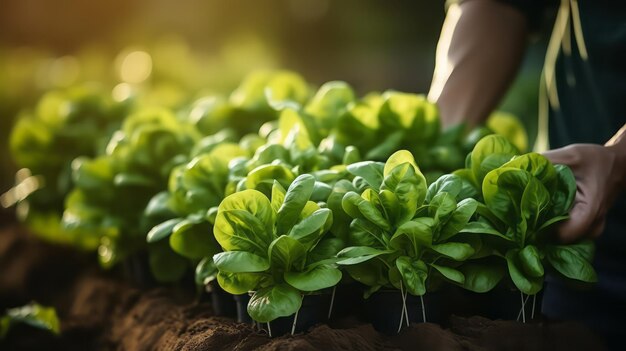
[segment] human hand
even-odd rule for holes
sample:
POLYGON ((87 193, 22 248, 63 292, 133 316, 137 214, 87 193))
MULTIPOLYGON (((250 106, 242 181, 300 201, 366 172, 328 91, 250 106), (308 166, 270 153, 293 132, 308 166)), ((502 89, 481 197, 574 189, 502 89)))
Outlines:
POLYGON ((573 144, 568 146, 543 153, 553 163, 566 165, 571 168, 576 179, 577 189, 573 207, 570 212, 570 218, 557 227, 557 234, 560 240, 566 243, 573 242, 583 238, 597 238, 604 230, 606 219, 606 215, 616 198, 624 190, 626 181, 626 165, 621 150, 611 147, 593 144, 573 144))

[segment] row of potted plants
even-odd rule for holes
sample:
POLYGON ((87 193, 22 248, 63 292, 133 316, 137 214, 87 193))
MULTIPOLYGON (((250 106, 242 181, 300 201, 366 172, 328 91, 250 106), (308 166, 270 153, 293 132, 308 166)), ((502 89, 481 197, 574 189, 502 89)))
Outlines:
MULTIPOLYGON (((30 202, 30 213, 47 212, 61 216, 62 229, 53 236, 87 249, 96 249, 102 266, 147 265, 158 283, 176 282, 195 268, 196 284, 213 288, 215 298, 219 295, 217 285, 246 303, 249 315, 271 332, 273 321, 282 321, 283 327, 274 326, 274 335, 286 330, 296 331, 331 315, 347 282, 360 285, 364 296, 375 300, 391 289, 400 301, 392 328, 381 326, 391 332, 413 321, 426 321, 429 313, 422 298, 450 285, 479 293, 488 292, 504 280, 529 297, 540 292, 547 269, 569 278, 589 282, 596 279, 591 265, 592 243, 560 245, 550 240, 549 227, 565 219, 577 188, 570 170, 534 153, 519 154, 526 148, 525 135, 518 122, 508 115, 494 115, 488 125, 468 132, 463 125, 441 131, 437 108, 420 95, 390 91, 358 97, 346 82, 328 82, 314 93, 302 78, 290 72, 264 73, 249 76, 229 97, 205 97, 178 111, 143 106, 140 99, 123 102, 125 117, 108 126, 121 125, 114 133, 105 133, 106 128, 89 129, 91 134, 81 135, 82 122, 94 119, 89 115, 70 119, 65 108, 39 108, 29 120, 46 132, 47 143, 27 144, 25 128, 16 127, 12 141, 18 160, 70 147, 70 152, 47 168, 45 163, 32 162, 33 172, 47 179, 66 179, 63 187, 45 186, 50 198, 65 199, 64 208, 37 206, 37 201, 30 202), (317 318, 304 317, 300 309, 322 300, 329 308, 312 307, 317 318), (106 147, 72 150, 73 145, 94 143, 107 138, 106 147)), ((45 190, 35 190, 20 200, 23 205, 45 190)), ((104 111, 120 111, 119 101, 104 111)), ((72 106, 72 98, 53 106, 72 106)))

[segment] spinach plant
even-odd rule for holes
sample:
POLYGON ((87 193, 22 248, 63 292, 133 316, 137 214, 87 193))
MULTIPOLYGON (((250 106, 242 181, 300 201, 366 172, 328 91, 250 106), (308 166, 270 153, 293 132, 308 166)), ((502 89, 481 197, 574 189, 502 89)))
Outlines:
POLYGON ((132 253, 146 249, 145 234, 154 224, 143 213, 153 195, 166 188, 170 172, 174 167, 187 161, 189 152, 200 136, 193 126, 178 119, 167 109, 144 109, 130 116, 125 120, 121 129, 114 133, 109 142, 104 155, 93 159, 84 157, 75 159, 72 164, 75 187, 66 200, 66 207, 63 217, 63 223, 70 233, 83 240, 88 240, 98 247, 98 256, 102 267, 110 267, 132 253))
POLYGON ((65 198, 72 189, 71 170, 72 160, 79 156, 92 157, 103 154, 107 140, 120 125, 133 104, 131 100, 114 101, 107 92, 93 86, 77 86, 67 89, 52 90, 43 95, 32 110, 22 112, 11 132, 9 143, 10 150, 14 160, 18 166, 23 168, 16 176, 18 184, 11 190, 1 197, 3 206, 17 205, 17 213, 21 220, 25 221, 38 236, 51 241, 69 243, 85 248, 82 242, 72 242, 70 237, 64 234, 60 224, 65 198))
MULTIPOLYGON (((457 240, 456 236, 472 217, 477 205, 474 199, 466 199, 457 203, 455 197, 444 191, 427 191, 426 182, 410 152, 402 150, 393 154, 385 164, 369 161, 348 165, 348 171, 355 175, 353 187, 358 191, 347 191, 342 200, 342 207, 346 214, 352 218, 347 236, 350 246, 339 252, 337 264, 342 265, 353 278, 369 287, 365 293, 366 297, 384 287, 399 288, 404 301, 407 294, 422 296, 427 292, 427 278, 432 275, 460 284, 464 283, 465 277, 455 266, 475 254, 474 243, 466 239, 457 240)), ((408 316, 403 306, 403 315, 408 316)))
POLYGON ((505 259, 510 277, 515 286, 524 294, 535 295, 542 289, 546 265, 550 266, 567 278, 588 282, 596 281, 596 274, 590 262, 593 254, 593 242, 585 241, 570 245, 558 245, 549 234, 553 225, 567 219, 576 193, 576 181, 570 169, 562 165, 554 165, 545 157, 534 152, 516 156, 516 148, 502 136, 488 136, 478 143, 469 157, 469 167, 462 172, 474 184, 481 184, 479 190, 485 204, 478 207, 479 219, 465 227, 463 231, 483 234, 492 238, 492 247, 499 256, 505 259))
POLYGON ((315 180, 313 176, 304 174, 297 177, 286 191, 277 181, 273 183, 271 198, 256 190, 249 189, 229 195, 219 204, 214 230, 215 237, 225 251, 212 257, 219 272, 216 278, 223 289, 233 294, 240 294, 254 291, 248 306, 248 312, 253 319, 259 322, 269 322, 279 317, 292 315, 299 310, 304 293, 319 291, 336 285, 342 277, 341 271, 335 266, 333 257, 341 248, 336 246, 332 237, 325 236, 332 223, 332 212, 309 200, 314 190, 315 180))

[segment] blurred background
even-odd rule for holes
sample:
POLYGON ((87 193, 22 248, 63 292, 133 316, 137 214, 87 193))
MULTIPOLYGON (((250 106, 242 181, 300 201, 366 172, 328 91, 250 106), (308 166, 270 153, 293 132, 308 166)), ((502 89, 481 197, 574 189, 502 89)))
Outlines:
MULTIPOLYGON (((21 112, 30 110, 44 91, 90 82, 96 82, 119 93, 126 84, 144 85, 154 91, 153 98, 161 104, 174 106, 207 93, 230 92, 248 72, 258 69, 278 68, 294 70, 315 85, 331 80, 346 80, 361 94, 389 89, 427 94, 434 66, 436 43, 445 14, 444 1, 310 0, 189 0, 185 1, 135 0, 86 1, 78 0, 1 0, 0 9, 0 193, 11 186, 15 169, 8 152, 7 139, 14 121, 21 112)), ((533 45, 513 88, 501 108, 522 118, 528 130, 532 145, 536 128, 537 90, 543 43, 533 45)))

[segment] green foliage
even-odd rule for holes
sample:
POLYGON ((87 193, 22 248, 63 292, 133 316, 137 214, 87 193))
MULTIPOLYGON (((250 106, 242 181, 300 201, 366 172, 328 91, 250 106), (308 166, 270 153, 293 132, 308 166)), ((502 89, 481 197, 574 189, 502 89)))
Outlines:
POLYGON ((590 262, 592 255, 582 253, 592 251, 592 242, 569 245, 554 245, 548 234, 553 225, 568 218, 568 214, 576 192, 576 182, 572 173, 566 166, 552 165, 550 161, 540 154, 530 153, 516 156, 516 147, 502 136, 487 136, 478 142, 471 154, 468 172, 461 174, 457 172, 458 176, 469 178, 478 187, 485 202, 477 207, 478 219, 461 230, 466 233, 477 233, 491 237, 489 251, 496 255, 505 259, 510 278, 515 286, 524 293, 534 295, 542 289, 546 267, 550 267, 568 278, 589 282, 596 281, 596 276, 590 262))
POLYGON ((196 284, 203 285, 215 280, 226 290, 235 294, 256 291, 248 309, 254 319, 264 322, 295 313, 300 306, 303 294, 332 287, 342 279, 342 271, 367 286, 366 296, 386 286, 420 296, 446 282, 479 293, 489 291, 507 276, 518 289, 529 295, 541 290, 546 272, 555 271, 570 279, 592 282, 597 279, 591 265, 593 245, 587 242, 560 246, 548 239, 552 227, 567 218, 577 189, 574 176, 567 166, 553 165, 542 155, 525 152, 528 145, 523 127, 512 116, 495 112, 485 125, 469 130, 462 124, 441 131, 438 108, 420 95, 391 91, 358 97, 347 82, 331 81, 314 91, 301 76, 288 71, 262 72, 251 74, 231 94, 205 97, 174 111, 128 100, 114 101, 101 92, 84 88, 46 94, 32 112, 25 113, 13 130, 10 142, 17 163, 32 170, 33 177, 23 177, 22 186, 37 185, 13 200, 31 208, 28 221, 54 240, 69 242, 81 248, 97 250, 102 267, 110 267, 139 251, 147 251, 150 268, 158 282, 174 282, 195 266, 196 284))
MULTIPOLYGON (((162 109, 144 109, 130 116, 125 120, 120 130, 116 131, 107 145, 105 154, 93 159, 83 157, 75 159, 71 166, 75 186, 66 201, 66 207, 63 217, 63 223, 70 234, 78 238, 89 235, 97 239, 100 262, 104 267, 110 267, 123 259, 128 255, 139 250, 146 249, 145 236, 152 223, 162 217, 170 217, 172 212, 157 201, 151 203, 150 199, 166 187, 170 171, 178 165, 187 161, 190 150, 199 139, 200 135, 191 125, 179 120, 170 111, 162 109), (144 215, 147 208, 152 217, 144 215)), ((215 252, 207 249, 207 244, 200 246, 188 243, 200 234, 192 228, 193 222, 188 219, 172 227, 178 234, 172 238, 178 251, 196 258, 203 252, 207 254, 215 252)))
POLYGON ((294 314, 300 307, 302 293, 317 291, 336 285, 343 276, 334 263, 334 256, 342 245, 334 243, 336 239, 326 235, 332 224, 331 211, 309 200, 315 186, 315 177, 306 174, 296 177, 286 190, 275 180, 270 197, 252 188, 227 196, 219 206, 214 229, 215 237, 225 252, 214 255, 213 260, 218 270, 218 282, 223 289, 232 293, 255 292, 248 306, 248 312, 256 321, 267 322, 279 317, 294 314))
POLYGON ((54 308, 50 307, 45 307, 36 303, 30 303, 30 304, 20 307, 8 309, 5 314, 6 315, 0 317, 0 339, 3 339, 10 331, 13 324, 25 324, 39 329, 46 330, 54 334, 60 334, 60 323, 58 317, 54 308))
POLYGON ((445 186, 443 180, 428 191, 425 180, 410 152, 402 150, 395 153, 383 164, 362 162, 348 167, 349 171, 363 178, 367 184, 361 194, 351 190, 344 195, 342 203, 343 209, 352 219, 348 236, 349 246, 338 253, 338 264, 346 267, 347 272, 356 280, 368 285, 370 293, 384 287, 395 287, 414 295, 423 295, 427 290, 427 279, 432 275, 462 285, 466 278, 455 267, 472 256, 476 251, 472 245, 466 242, 453 240, 472 217, 477 206, 473 199, 467 199, 457 203, 454 195, 443 190, 450 188, 460 190, 460 178, 455 185, 445 186))

